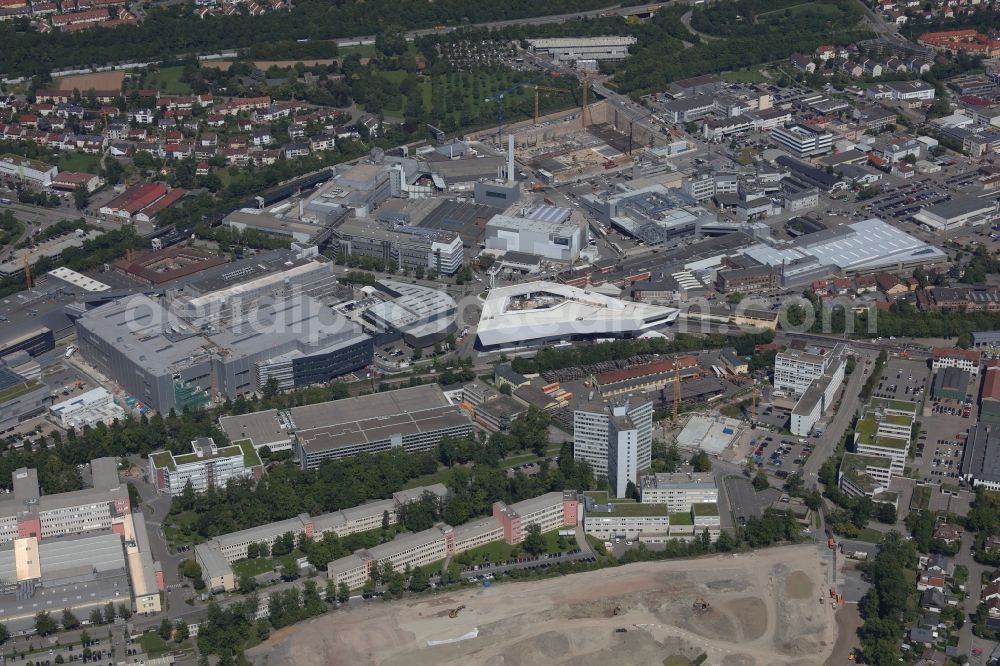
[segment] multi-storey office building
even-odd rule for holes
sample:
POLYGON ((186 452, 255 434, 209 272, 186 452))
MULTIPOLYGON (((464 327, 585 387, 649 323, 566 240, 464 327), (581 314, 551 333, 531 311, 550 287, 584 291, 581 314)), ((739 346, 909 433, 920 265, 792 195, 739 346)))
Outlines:
POLYGON ((651 463, 652 423, 653 406, 651 401, 629 397, 619 401, 586 403, 574 410, 574 459, 589 461, 596 476, 607 478, 617 497, 624 497, 629 482, 637 483, 639 472, 648 469, 651 463))
POLYGON ((158 492, 173 495, 181 494, 189 482, 195 492, 202 492, 211 487, 224 487, 229 480, 260 476, 263 470, 261 461, 250 441, 244 440, 225 447, 218 447, 212 438, 199 438, 191 442, 193 452, 175 456, 170 450, 149 455, 149 478, 158 492))
POLYGON ((718 489, 713 476, 709 473, 661 473, 642 476, 639 485, 641 503, 660 504, 665 505, 670 513, 690 511, 692 504, 709 503, 715 504, 718 500, 718 489))

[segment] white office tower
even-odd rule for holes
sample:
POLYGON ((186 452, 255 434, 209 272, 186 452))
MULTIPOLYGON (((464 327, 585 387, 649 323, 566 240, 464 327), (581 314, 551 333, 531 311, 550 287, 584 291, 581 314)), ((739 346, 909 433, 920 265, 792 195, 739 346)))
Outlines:
POLYGON ((589 462, 596 477, 606 477, 617 497, 624 497, 629 480, 638 485, 638 474, 651 466, 652 421, 653 405, 651 401, 630 397, 618 402, 592 402, 582 405, 574 411, 574 459, 589 462))

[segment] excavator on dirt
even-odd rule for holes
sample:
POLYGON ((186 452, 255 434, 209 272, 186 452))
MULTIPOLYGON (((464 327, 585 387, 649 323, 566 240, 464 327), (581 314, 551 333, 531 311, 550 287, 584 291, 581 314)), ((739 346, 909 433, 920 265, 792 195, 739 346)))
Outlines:
POLYGON ((462 610, 467 606, 462 605, 458 607, 450 610, 448 616, 453 619, 457 617, 461 610, 462 610))
POLYGON ((706 612, 710 609, 710 604, 702 598, 698 598, 693 602, 692 607, 693 611, 697 614, 701 614, 706 612))

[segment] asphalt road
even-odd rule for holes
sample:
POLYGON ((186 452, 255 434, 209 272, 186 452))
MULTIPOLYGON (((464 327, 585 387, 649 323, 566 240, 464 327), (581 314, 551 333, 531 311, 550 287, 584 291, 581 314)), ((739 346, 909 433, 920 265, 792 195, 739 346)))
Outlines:
POLYGON ((812 453, 807 459, 803 468, 803 479, 807 487, 814 488, 818 487, 818 470, 834 452, 840 440, 860 406, 860 391, 864 381, 870 374, 874 364, 868 364, 860 361, 848 379, 840 405, 821 436, 816 442, 812 453))

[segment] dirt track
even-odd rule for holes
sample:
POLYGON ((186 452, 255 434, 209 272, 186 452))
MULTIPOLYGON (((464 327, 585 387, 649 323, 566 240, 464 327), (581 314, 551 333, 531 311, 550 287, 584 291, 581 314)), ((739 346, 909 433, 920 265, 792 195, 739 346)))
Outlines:
POLYGON ((124 79, 125 73, 121 71, 110 71, 76 75, 62 78, 58 80, 58 90, 70 90, 77 89, 81 91, 81 94, 85 94, 87 90, 93 89, 98 90, 116 90, 120 89, 124 79))
POLYGON ((749 555, 644 563, 540 581, 465 589, 453 593, 391 603, 372 603, 356 610, 333 613, 275 634, 269 641, 248 653, 256 665, 383 664, 390 666, 436 666, 440 664, 481 664, 485 666, 549 666, 553 664, 659 664, 670 655, 693 657, 706 651, 709 663, 725 666, 803 666, 823 663, 832 652, 838 631, 830 604, 819 602, 827 575, 814 545, 777 548, 749 555), (711 605, 707 612, 694 612, 692 603, 701 597, 711 605), (466 605, 455 620, 448 618, 448 609, 466 605), (446 644, 428 645, 429 641, 450 641, 446 644))

